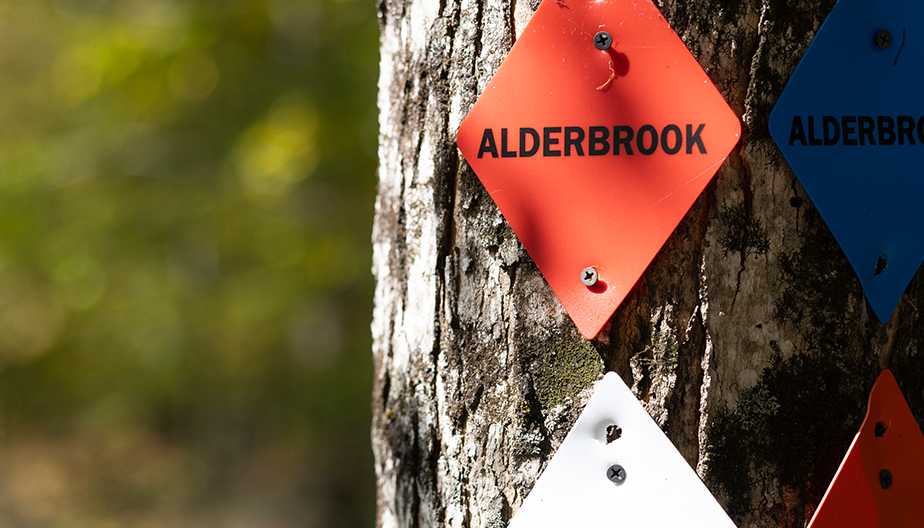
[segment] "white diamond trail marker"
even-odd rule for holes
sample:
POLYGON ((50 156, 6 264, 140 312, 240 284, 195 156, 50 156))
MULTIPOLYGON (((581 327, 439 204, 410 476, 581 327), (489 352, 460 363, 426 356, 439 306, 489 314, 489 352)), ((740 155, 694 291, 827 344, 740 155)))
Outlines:
POLYGON ((599 384, 584 410, 511 522, 508 528, 545 528, 622 526, 635 527, 735 528, 734 524, 703 483, 616 373, 608 373, 599 384), (621 429, 621 436, 607 443, 608 429, 614 431, 613 425, 621 429))

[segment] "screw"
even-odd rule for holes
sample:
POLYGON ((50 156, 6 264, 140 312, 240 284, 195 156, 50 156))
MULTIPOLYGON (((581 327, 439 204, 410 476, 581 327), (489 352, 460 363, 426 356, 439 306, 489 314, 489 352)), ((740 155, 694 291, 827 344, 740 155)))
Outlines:
POLYGON ((601 50, 605 50, 609 49, 612 43, 612 38, 610 34, 604 31, 600 31, 595 35, 594 40, 594 44, 597 49, 601 50))
POLYGON ((610 466, 607 470, 607 478, 611 481, 617 484, 620 484, 624 482, 626 478, 626 471, 621 465, 615 464, 610 466))
POLYGON ((581 275, 581 281, 584 285, 589 287, 594 285, 598 282, 598 277, 597 270, 593 267, 587 267, 582 270, 581 275))
POLYGON ((880 473, 879 477, 880 483, 883 489, 887 489, 891 486, 893 482, 893 478, 891 473, 888 469, 883 469, 880 473))
POLYGON ((886 30, 880 30, 877 34, 875 41, 877 45, 883 49, 886 49, 890 47, 892 40, 890 33, 886 30))

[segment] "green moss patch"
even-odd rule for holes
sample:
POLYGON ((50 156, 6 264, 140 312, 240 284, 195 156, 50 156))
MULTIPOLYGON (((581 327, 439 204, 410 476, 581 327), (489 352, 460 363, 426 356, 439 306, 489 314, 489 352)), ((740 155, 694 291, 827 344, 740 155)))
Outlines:
POLYGON ((573 405, 580 393, 593 384, 603 372, 603 363, 599 355, 589 342, 581 337, 574 329, 569 330, 557 329, 546 339, 530 339, 528 353, 536 397, 542 408, 548 410, 560 405, 573 405))

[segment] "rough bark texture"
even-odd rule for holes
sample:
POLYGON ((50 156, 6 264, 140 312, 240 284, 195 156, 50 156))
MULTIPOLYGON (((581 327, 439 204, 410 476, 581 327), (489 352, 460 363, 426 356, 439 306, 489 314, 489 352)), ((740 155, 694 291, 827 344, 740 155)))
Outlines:
POLYGON ((455 132, 538 5, 538 0, 380 0, 381 43, 379 189, 373 238, 376 291, 373 328, 375 371, 373 441, 378 479, 379 526, 502 527, 512 517, 577 416, 595 381, 606 371, 617 371, 740 526, 801 527, 809 520, 863 418, 868 392, 882 368, 892 369, 919 423, 924 419, 924 381, 918 344, 924 332, 915 304, 924 303, 924 284, 916 277, 888 324, 876 321, 850 265, 766 131, 768 115, 798 61, 833 4, 833 0, 663 0, 658 6, 744 122, 742 140, 599 337, 592 342, 583 340, 496 207, 455 147, 455 132))

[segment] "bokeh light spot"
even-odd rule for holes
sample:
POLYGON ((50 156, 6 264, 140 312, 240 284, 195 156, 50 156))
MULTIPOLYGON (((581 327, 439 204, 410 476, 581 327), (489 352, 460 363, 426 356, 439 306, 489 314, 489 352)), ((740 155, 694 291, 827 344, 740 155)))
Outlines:
POLYGON ((248 190, 258 195, 277 196, 290 189, 292 185, 309 176, 316 167, 318 155, 315 142, 317 119, 311 108, 306 104, 297 100, 289 100, 274 106, 266 118, 249 127, 239 139, 235 153, 235 161, 242 181, 248 190))
POLYGON ((192 52, 179 55, 173 59, 168 69, 168 82, 171 92, 181 99, 194 102, 203 100, 213 93, 218 83, 220 75, 218 65, 211 56, 203 52, 192 52))

